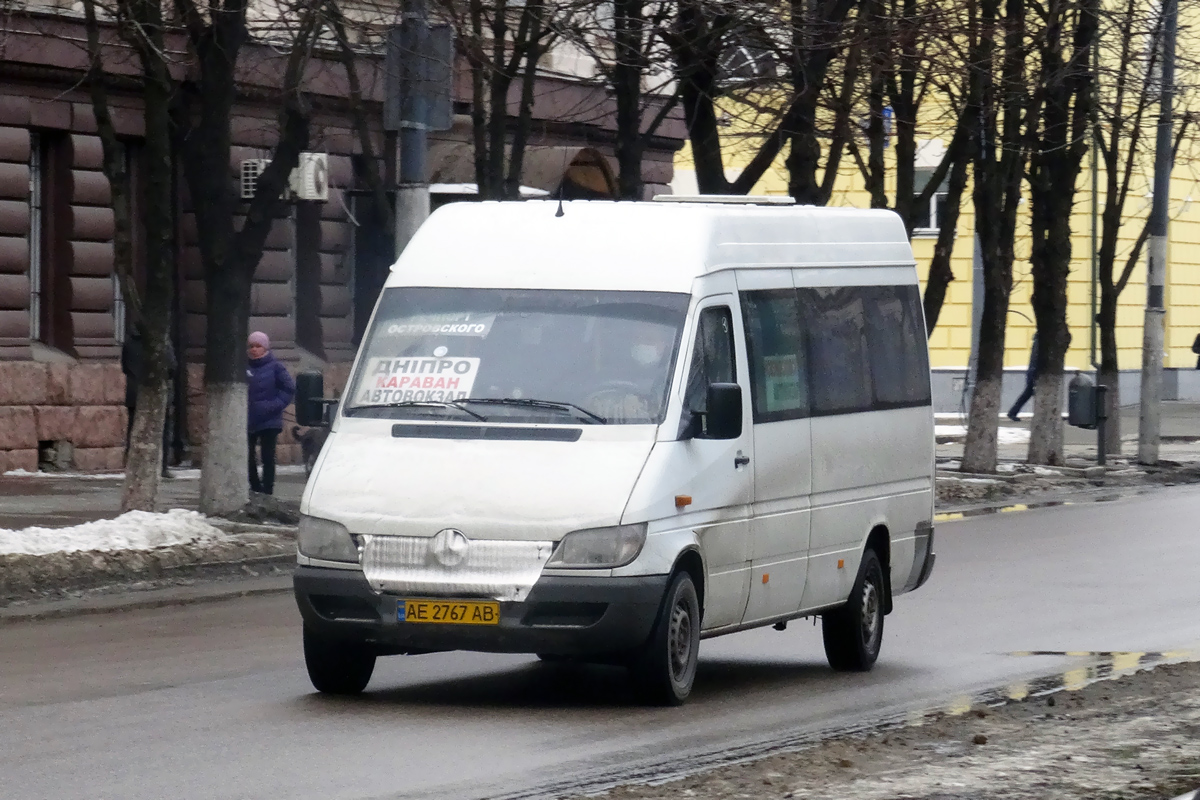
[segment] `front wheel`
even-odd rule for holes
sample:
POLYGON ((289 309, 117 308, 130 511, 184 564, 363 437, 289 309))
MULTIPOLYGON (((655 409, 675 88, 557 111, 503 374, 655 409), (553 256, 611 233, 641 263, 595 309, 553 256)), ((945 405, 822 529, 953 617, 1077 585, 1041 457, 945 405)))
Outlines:
POLYGON ((318 692, 337 695, 357 695, 365 689, 372 675, 377 655, 369 646, 362 643, 322 636, 305 625, 303 636, 303 645, 306 666, 312 685, 318 692))
POLYGON ((650 637, 635 656, 631 669, 639 694, 645 702, 656 705, 681 705, 689 696, 693 686, 698 662, 700 623, 701 619, 698 597, 692 578, 687 572, 679 572, 670 583, 650 637))
POLYGON ((877 659, 881 648, 884 623, 884 596, 885 586, 882 565, 873 549, 866 549, 849 600, 845 605, 824 615, 822 628, 824 647, 830 667, 838 671, 869 671, 877 659))

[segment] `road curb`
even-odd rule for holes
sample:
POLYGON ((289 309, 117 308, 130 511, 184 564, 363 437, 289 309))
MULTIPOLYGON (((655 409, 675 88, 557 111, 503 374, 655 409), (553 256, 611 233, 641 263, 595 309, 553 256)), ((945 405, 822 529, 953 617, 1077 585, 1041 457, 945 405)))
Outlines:
POLYGON ((0 609, 0 625, 75 616, 109 613, 129 610, 188 605, 265 595, 288 593, 292 592, 292 575, 286 574, 185 586, 174 586, 157 589, 139 590, 89 597, 37 602, 24 606, 10 606, 0 609))
POLYGON ((1186 793, 1174 799, 1175 800, 1200 800, 1200 788, 1191 792, 1186 793))

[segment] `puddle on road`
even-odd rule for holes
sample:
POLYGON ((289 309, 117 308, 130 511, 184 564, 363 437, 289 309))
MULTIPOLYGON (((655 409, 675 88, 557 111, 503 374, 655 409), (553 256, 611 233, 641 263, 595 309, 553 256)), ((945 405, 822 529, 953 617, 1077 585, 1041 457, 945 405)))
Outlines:
MULTIPOLYGON (((1024 682, 1018 682, 982 693, 974 698, 975 705, 1001 706, 1008 702, 1046 696, 1063 691, 1076 691, 1097 682, 1133 674, 1165 664, 1200 661, 1200 650, 1186 649, 1174 651, 1153 652, 1113 651, 1015 651, 1006 654, 1015 657, 1061 657, 1094 659, 1093 663, 1074 667, 1058 674, 1050 675, 1024 682)), ((944 712, 953 715, 954 711, 948 708, 944 712)))
POLYGON ((610 770, 600 770, 585 778, 569 779, 531 791, 494 798, 500 800, 555 798, 565 794, 594 795, 624 784, 639 783, 658 785, 714 768, 753 761, 770 754, 805 750, 831 738, 847 736, 861 736, 908 727, 919 727, 947 716, 961 716, 980 706, 998 707, 1012 702, 1044 697, 1066 691, 1075 691, 1104 680, 1114 679, 1165 664, 1200 661, 1200 645, 1194 648, 1159 652, 1107 651, 1017 651, 1004 654, 1013 657, 1050 657, 1091 659, 1090 663, 1077 664, 1059 673, 1017 682, 976 693, 953 696, 938 704, 894 712, 868 722, 835 725, 806 730, 749 743, 638 766, 626 765, 610 770))

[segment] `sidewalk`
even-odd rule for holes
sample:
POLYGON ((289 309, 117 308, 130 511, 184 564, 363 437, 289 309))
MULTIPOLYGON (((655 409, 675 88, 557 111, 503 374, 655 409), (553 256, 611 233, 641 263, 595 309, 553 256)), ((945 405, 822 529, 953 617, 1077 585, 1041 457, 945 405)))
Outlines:
MULTIPOLYGON (((1165 461, 1184 462, 1200 462, 1200 403, 1170 401, 1162 403, 1160 459, 1165 461)), ((1026 413, 1015 423, 1003 417, 1000 422, 999 460, 1003 462, 1024 462, 1027 456, 1029 428, 1032 414, 1026 413)), ((938 462, 961 459, 965 435, 966 415, 937 415, 938 462)), ((1096 431, 1072 427, 1064 423, 1064 452, 1069 461, 1083 460, 1094 464, 1096 460, 1096 431)), ((1121 408, 1122 458, 1136 459, 1139 417, 1139 406, 1134 405, 1121 408)))
MULTIPOLYGON (((0 529, 19 529, 32 526, 61 527, 114 517, 119 514, 123 478, 122 474, 92 475, 71 474, 53 475, 39 473, 35 475, 0 475, 0 529)), ((175 508, 196 510, 199 502, 200 471, 196 469, 177 469, 171 471, 175 478, 161 481, 158 502, 160 510, 175 508)), ((285 503, 298 503, 303 491, 306 479, 302 466, 281 467, 276 480, 275 497, 285 503)))

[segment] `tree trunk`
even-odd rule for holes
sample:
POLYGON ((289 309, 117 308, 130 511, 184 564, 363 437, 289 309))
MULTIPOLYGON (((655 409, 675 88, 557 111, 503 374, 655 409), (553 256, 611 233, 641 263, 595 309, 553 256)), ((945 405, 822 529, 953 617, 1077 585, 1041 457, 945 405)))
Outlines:
POLYGON ((645 37, 644 0, 617 0, 614 4, 614 41, 616 58, 612 70, 612 84, 617 108, 615 153, 618 164, 618 191, 620 199, 639 200, 643 197, 642 165, 644 146, 642 131, 642 82, 645 71, 644 41, 645 37))
POLYGON ((1118 349, 1115 330, 1117 307, 1119 296, 1111 285, 1106 287, 1102 282, 1098 316, 1101 357, 1098 379, 1099 384, 1107 387, 1106 398, 1107 415, 1106 432, 1106 454, 1119 456, 1122 451, 1120 405, 1118 349))
POLYGON ((1097 28, 1098 0, 1053 0, 1046 4, 1047 19, 1040 43, 1042 71, 1040 77, 1041 111, 1030 173, 1031 201, 1033 306, 1037 322, 1039 342, 1038 374, 1028 459, 1031 464, 1063 464, 1062 384, 1065 358, 1071 338, 1067 322, 1067 289, 1071 259, 1071 214, 1091 117, 1091 56, 1097 28), (1063 39, 1069 32, 1073 43, 1068 57, 1063 39), (1074 30, 1068 30, 1069 20, 1074 20, 1074 30))
POLYGON ((708 29, 705 4, 691 0, 680 0, 675 51, 681 104, 683 108, 698 188, 700 194, 721 194, 729 192, 730 186, 725 174, 715 103, 718 94, 717 79, 720 37, 708 29))
POLYGON ((190 98, 196 109, 180 107, 174 121, 184 133, 183 164, 196 220, 207 293, 206 320, 205 386, 207 409, 207 440, 202 464, 200 511, 219 516, 239 509, 248 502, 246 357, 244 348, 248 329, 251 284, 267 235, 283 207, 280 196, 308 138, 308 109, 299 90, 317 26, 317 9, 322 0, 308 0, 297 12, 299 17, 282 82, 278 141, 271 161, 259 177, 255 197, 249 201, 240 229, 234 226, 238 203, 229 174, 232 153, 231 112, 237 93, 237 66, 241 46, 248 39, 245 0, 228 0, 224 13, 208 20, 190 0, 176 0, 196 56, 196 81, 190 98))
POLYGON ((1070 239, 1070 219, 1073 191, 1064 191, 1061 186, 1055 186, 1046 197, 1033 191, 1034 218, 1043 216, 1044 234, 1034 224, 1033 277, 1034 285, 1032 303, 1037 321, 1039 342, 1038 375, 1035 388, 1034 411, 1027 458, 1030 464, 1062 465, 1063 459, 1062 383, 1066 354, 1071 336, 1066 322, 1067 290, 1071 250, 1070 239))
POLYGON ((137 389, 137 403, 130 439, 130 453, 122 499, 122 508, 153 510, 165 458, 162 450, 171 371, 178 363, 170 344, 175 268, 173 233, 174 164, 170 118, 170 104, 174 86, 168 68, 158 55, 164 50, 161 9, 156 0, 142 3, 147 12, 142 27, 154 47, 142 51, 143 71, 146 76, 144 91, 146 193, 145 212, 146 244, 146 287, 143 320, 143 337, 146 366, 137 389))
MULTIPOLYGON (((1009 293, 1011 286, 1011 262, 1006 262, 1001 254, 994 234, 985 234, 980 231, 981 250, 984 250, 984 297, 977 354, 976 382, 971 398, 967 432, 961 469, 970 473, 992 473, 996 471, 998 441, 997 436, 1003 374, 1003 361, 1009 293)), ((980 216, 985 210, 976 201, 976 215, 986 227, 986 217, 980 216)))
POLYGON ((139 58, 143 81, 146 183, 145 209, 146 241, 146 278, 144 294, 137 291, 133 273, 133 229, 130 211, 135 190, 125 165, 125 152, 117 137, 108 103, 106 79, 103 70, 94 0, 85 0, 84 11, 90 65, 88 82, 103 155, 102 168, 110 184, 114 226, 114 269, 129 311, 144 341, 135 390, 137 399, 130 434, 121 504, 122 511, 136 510, 153 511, 162 470, 165 417, 172 357, 169 341, 174 281, 174 262, 171 244, 173 169, 169 112, 173 83, 161 56, 163 49, 162 13, 158 0, 135 0, 117 8, 117 19, 136 24, 139 35, 126 36, 139 58))
MULTIPOLYGON (((1019 147, 1014 128, 1019 132, 1012 82, 1005 80, 1004 121, 1000 160, 996 158, 999 110, 994 75, 997 23, 999 0, 982 0, 978 20, 972 11, 973 40, 970 56, 969 112, 980 120, 975 130, 973 202, 983 268, 984 296, 976 358, 976 381, 971 400, 962 466, 963 472, 989 473, 996 472, 998 419, 1003 376, 1003 358, 1012 270, 1011 216, 1016 216, 1012 190, 1014 182, 1019 190, 1019 172, 1012 160, 1013 149, 1019 147)), ((1007 24, 1004 71, 1012 69, 1018 45, 1013 44, 1018 20, 1010 12, 1007 24)), ((1009 0, 1010 7, 1020 0, 1009 0)))

